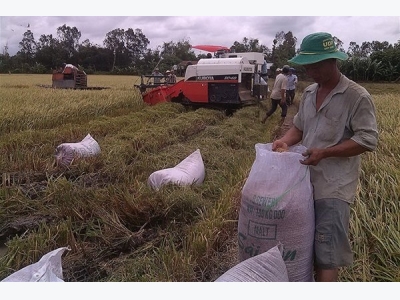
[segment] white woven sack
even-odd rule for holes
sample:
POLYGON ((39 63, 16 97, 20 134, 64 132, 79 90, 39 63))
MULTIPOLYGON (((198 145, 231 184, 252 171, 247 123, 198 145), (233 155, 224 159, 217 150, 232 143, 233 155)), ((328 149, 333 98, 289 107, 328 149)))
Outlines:
POLYGON ((151 174, 148 179, 148 185, 157 191, 160 187, 169 183, 176 184, 182 186, 194 184, 199 185, 203 183, 205 176, 205 168, 203 160, 199 149, 198 149, 172 168, 168 168, 156 171, 151 174))
POLYGON ((269 144, 256 144, 256 158, 242 190, 242 195, 238 221, 239 257, 241 261, 245 260, 260 253, 267 251, 280 242, 283 246, 283 256, 288 272, 290 282, 296 281, 303 282, 313 281, 313 249, 315 224, 314 223, 314 205, 312 185, 310 181, 310 174, 308 166, 302 165, 299 161, 304 159, 302 153, 307 149, 302 145, 290 147, 288 152, 273 152, 271 143, 269 144))
POLYGON ((2 282, 63 282, 62 265, 61 257, 65 250, 69 250, 69 247, 61 247, 46 254, 36 263, 29 265, 14 273, 2 280, 2 282))
POLYGON ((97 155, 101 152, 100 147, 97 141, 89 134, 81 141, 76 143, 63 143, 57 146, 55 155, 56 159, 58 165, 65 166, 70 165, 74 158, 81 157, 88 157, 97 155))
POLYGON ((288 274, 285 263, 282 257, 282 249, 280 245, 278 245, 263 253, 241 262, 230 269, 214 281, 217 282, 289 282, 288 274))

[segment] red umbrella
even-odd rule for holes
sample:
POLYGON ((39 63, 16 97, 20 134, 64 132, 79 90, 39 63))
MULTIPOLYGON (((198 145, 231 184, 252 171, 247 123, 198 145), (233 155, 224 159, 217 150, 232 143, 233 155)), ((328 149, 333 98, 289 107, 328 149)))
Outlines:
POLYGON ((219 50, 227 50, 229 51, 230 49, 224 46, 210 45, 196 45, 191 47, 200 50, 211 52, 217 52, 219 50))

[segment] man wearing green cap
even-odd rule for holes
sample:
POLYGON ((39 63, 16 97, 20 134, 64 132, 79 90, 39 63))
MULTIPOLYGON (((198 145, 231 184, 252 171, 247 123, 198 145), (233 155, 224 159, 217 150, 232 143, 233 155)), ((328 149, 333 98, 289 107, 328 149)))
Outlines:
POLYGON ((323 32, 318 32, 305 37, 302 42, 299 54, 293 58, 289 62, 303 66, 308 76, 316 81, 305 89, 301 98, 299 109, 293 120, 293 125, 283 137, 273 142, 273 150, 294 145, 300 142, 307 147, 307 151, 302 155, 306 158, 299 163, 309 166, 311 179, 314 190, 315 226, 315 237, 314 241, 316 281, 337 281, 339 268, 351 265, 353 261, 353 256, 348 236, 350 213, 350 204, 354 202, 357 189, 360 165, 361 154, 367 151, 373 151, 377 148, 378 134, 374 103, 370 94, 361 86, 345 77, 338 68, 337 60, 347 60, 347 55, 337 49, 331 34, 323 32))

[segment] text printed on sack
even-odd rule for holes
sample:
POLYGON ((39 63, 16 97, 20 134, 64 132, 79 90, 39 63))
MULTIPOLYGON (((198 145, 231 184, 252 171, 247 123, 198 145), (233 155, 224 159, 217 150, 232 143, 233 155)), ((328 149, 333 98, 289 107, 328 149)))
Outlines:
POLYGON ((280 219, 284 219, 286 213, 284 209, 278 210, 270 210, 272 209, 267 210, 262 208, 256 207, 250 204, 247 204, 247 213, 256 217, 265 219, 274 220, 280 219))
MULTIPOLYGON (((248 243, 247 238, 248 237, 244 234, 239 232, 239 238, 238 243, 239 247, 244 253, 250 257, 252 257, 257 255, 265 251, 265 249, 262 245, 262 243, 259 244, 260 240, 256 240, 251 243, 248 243)), ((282 257, 285 262, 288 261, 293 261, 296 259, 297 251, 296 249, 287 249, 285 246, 283 249, 282 257)))

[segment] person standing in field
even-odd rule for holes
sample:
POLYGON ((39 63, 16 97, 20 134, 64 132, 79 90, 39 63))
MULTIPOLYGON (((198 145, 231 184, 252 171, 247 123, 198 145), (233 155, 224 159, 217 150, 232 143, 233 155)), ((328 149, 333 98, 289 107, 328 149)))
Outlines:
POLYGON ((261 66, 261 76, 264 80, 265 81, 267 82, 268 80, 268 74, 267 63, 265 59, 264 60, 264 61, 262 65, 261 66))
POLYGON ((155 85, 160 84, 161 84, 161 79, 165 76, 159 71, 158 67, 157 69, 156 67, 151 75, 153 76, 153 81, 155 85))
POLYGON ((288 106, 292 105, 295 97, 295 92, 298 81, 297 75, 293 72, 295 72, 295 69, 293 68, 289 68, 289 72, 287 76, 288 80, 288 83, 286 93, 286 102, 288 106))
POLYGON ((301 98, 298 113, 294 116, 293 125, 283 137, 273 142, 272 150, 275 151, 301 142, 308 150, 302 155, 306 158, 299 163, 309 166, 314 198, 315 224, 314 251, 315 251, 314 266, 316 274, 316 281, 337 281, 339 268, 352 265, 353 255, 348 236, 350 216, 350 206, 354 201, 357 189, 362 153, 376 150, 378 139, 377 123, 374 104, 371 96, 366 89, 343 75, 339 70, 337 60, 346 60, 348 56, 337 49, 331 34, 324 32, 318 32, 306 36, 302 41, 299 54, 288 62, 304 66, 308 76, 316 82, 307 87, 304 91, 301 98))
POLYGON ((167 70, 166 72, 165 83, 169 84, 173 84, 176 83, 176 76, 173 71, 174 70, 167 70))
POLYGON ((271 106, 270 110, 266 114, 266 116, 262 119, 262 123, 265 123, 268 118, 276 111, 278 104, 281 109, 281 121, 283 122, 286 116, 287 112, 286 96, 285 95, 287 87, 287 81, 288 83, 287 75, 289 71, 289 66, 285 65, 282 69, 277 69, 278 72, 282 71, 276 76, 274 84, 270 95, 271 99, 271 106))
POLYGON ((169 79, 169 83, 173 84, 176 83, 177 79, 176 74, 175 76, 175 71, 173 70, 171 70, 169 79))

